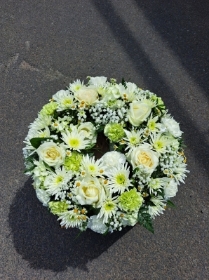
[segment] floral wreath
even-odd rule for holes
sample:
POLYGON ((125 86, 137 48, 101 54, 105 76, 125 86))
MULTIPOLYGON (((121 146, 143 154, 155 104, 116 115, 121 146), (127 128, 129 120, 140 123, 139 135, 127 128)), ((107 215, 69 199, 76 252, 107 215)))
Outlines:
POLYGON ((65 228, 79 228, 82 232, 89 228, 94 231, 103 234, 121 229, 127 226, 134 226, 137 222, 152 232, 154 232, 152 221, 156 216, 163 213, 167 206, 175 206, 169 199, 175 196, 180 182, 184 182, 186 175, 186 160, 182 146, 182 133, 177 122, 169 115, 161 98, 147 90, 143 90, 133 83, 123 81, 118 84, 114 78, 107 82, 107 77, 88 77, 87 83, 77 80, 69 84, 68 90, 61 90, 52 96, 49 103, 44 105, 34 122, 30 124, 28 134, 24 141, 26 145, 23 149, 26 169, 25 173, 32 176, 37 197, 53 214, 58 216, 61 226, 65 228), (108 143, 110 149, 100 157, 96 156, 102 143, 108 143))

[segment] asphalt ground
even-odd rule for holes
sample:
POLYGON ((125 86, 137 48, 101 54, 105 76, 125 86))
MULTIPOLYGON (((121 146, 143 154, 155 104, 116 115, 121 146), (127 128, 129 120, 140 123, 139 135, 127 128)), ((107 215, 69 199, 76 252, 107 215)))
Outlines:
POLYGON ((35 0, 0 0, 0 18, 1 24, 0 51, 0 116, 1 146, 0 203, 1 244, 0 279, 102 279, 125 279, 130 280, 157 279, 161 280, 176 279, 204 280, 209 279, 208 260, 209 252, 209 224, 208 220, 209 188, 208 178, 209 156, 209 106, 208 99, 209 81, 208 77, 209 63, 209 2, 205 0, 168 1, 164 0, 148 1, 125 0, 121 1, 77 0, 35 0), (78 230, 61 230, 55 217, 48 212, 37 199, 31 185, 31 180, 23 174, 24 167, 22 154, 23 142, 28 130, 28 125, 36 118, 37 113, 53 94, 62 89, 75 79, 83 79, 87 76, 100 76, 115 77, 119 81, 123 78, 153 92, 162 97, 169 111, 180 124, 184 134, 189 173, 185 184, 180 186, 176 197, 172 200, 177 207, 169 210, 154 220, 155 235, 138 226, 105 237, 89 231, 77 237, 78 230))

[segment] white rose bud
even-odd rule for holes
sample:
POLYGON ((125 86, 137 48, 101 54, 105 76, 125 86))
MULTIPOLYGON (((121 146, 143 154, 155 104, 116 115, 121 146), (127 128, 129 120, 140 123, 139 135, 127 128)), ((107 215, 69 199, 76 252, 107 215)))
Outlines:
POLYGON ((82 134, 84 137, 92 140, 92 139, 96 140, 96 130, 94 125, 90 122, 83 122, 85 123, 81 123, 81 124, 78 128, 78 132, 82 134))
POLYGON ((174 119, 167 117, 165 117, 161 119, 161 121, 170 133, 175 137, 180 137, 182 135, 182 131, 180 130, 179 123, 177 123, 174 119))
POLYGON ((92 205, 95 207, 100 207, 105 197, 105 192, 103 187, 100 183, 100 181, 96 178, 87 178, 89 179, 84 179, 76 189, 75 192, 78 203, 82 205, 92 205))
POLYGON ((152 173, 155 169, 157 166, 159 161, 158 158, 158 154, 150 149, 149 145, 145 144, 143 144, 133 149, 131 153, 129 154, 128 158, 134 168, 135 168, 141 165, 142 166, 148 171, 146 172, 152 173))
POLYGON ((39 158, 50 166, 59 166, 63 163, 65 156, 65 149, 56 145, 54 142, 44 142, 44 143, 40 145, 38 149, 36 150, 39 156, 39 158))
POLYGON ((92 105, 98 98, 98 94, 96 90, 92 88, 84 87, 80 89, 75 93, 75 98, 81 102, 83 101, 86 105, 92 105))
POLYGON ((130 103, 130 108, 127 114, 128 119, 130 123, 134 126, 138 126, 144 121, 147 119, 151 112, 152 107, 151 104, 145 103, 147 102, 133 101, 134 102, 130 103))

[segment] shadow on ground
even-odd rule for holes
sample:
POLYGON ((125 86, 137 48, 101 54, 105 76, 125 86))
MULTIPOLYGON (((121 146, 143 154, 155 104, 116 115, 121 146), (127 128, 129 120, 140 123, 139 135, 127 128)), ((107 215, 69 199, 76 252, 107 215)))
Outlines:
POLYGON ((93 232, 89 230, 79 235, 79 230, 75 229, 62 229, 54 216, 48 212, 47 208, 43 207, 41 203, 37 200, 35 193, 32 186, 32 181, 29 179, 25 184, 23 188, 18 191, 10 208, 9 221, 14 243, 16 250, 23 258, 29 262, 31 267, 37 269, 49 269, 56 272, 63 271, 69 266, 82 269, 83 270, 87 270, 86 264, 99 256, 104 252, 114 243, 130 230, 130 228, 126 228, 121 232, 115 232, 107 237, 93 232))

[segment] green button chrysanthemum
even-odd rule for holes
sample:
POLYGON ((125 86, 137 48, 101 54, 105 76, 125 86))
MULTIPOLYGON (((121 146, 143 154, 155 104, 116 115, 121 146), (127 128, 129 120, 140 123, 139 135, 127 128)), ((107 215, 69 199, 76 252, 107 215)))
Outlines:
POLYGON ((122 139, 125 135, 124 129, 123 129, 122 125, 121 125, 117 123, 111 123, 113 124, 108 124, 105 126, 104 133, 110 140, 110 141, 115 142, 116 142, 122 139))
POLYGON ((143 200, 143 199, 140 193, 136 191, 135 187, 134 189, 131 190, 127 192, 122 193, 122 194, 119 198, 119 204, 122 210, 127 211, 136 211, 141 207, 143 200))
POLYGON ((56 109, 58 105, 57 104, 56 102, 51 102, 43 106, 42 110, 40 112, 41 115, 52 115, 56 109))
POLYGON ((51 213, 55 214, 54 215, 62 213, 67 211, 68 207, 68 204, 64 201, 52 201, 48 203, 48 205, 50 209, 51 213))
POLYGON ((75 151, 73 151, 69 157, 68 155, 65 159, 64 166, 66 169, 67 170, 78 171, 80 167, 80 164, 82 159, 82 155, 79 153, 75 151))

